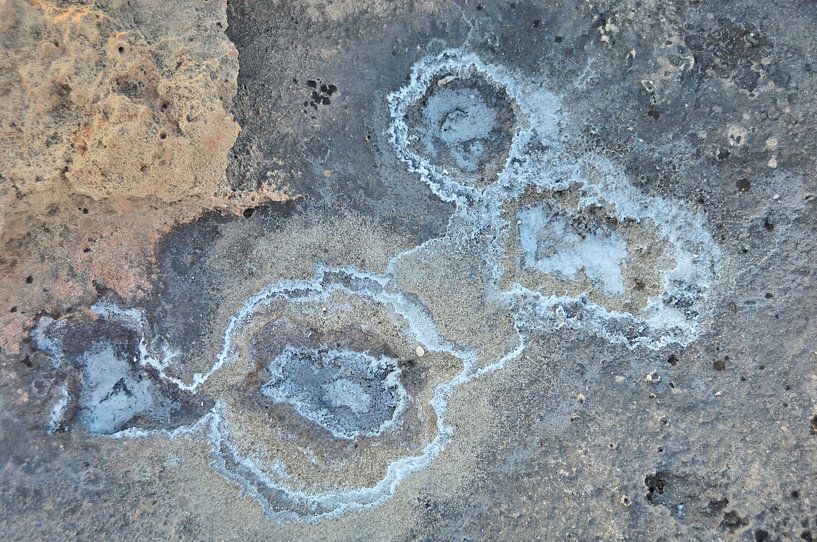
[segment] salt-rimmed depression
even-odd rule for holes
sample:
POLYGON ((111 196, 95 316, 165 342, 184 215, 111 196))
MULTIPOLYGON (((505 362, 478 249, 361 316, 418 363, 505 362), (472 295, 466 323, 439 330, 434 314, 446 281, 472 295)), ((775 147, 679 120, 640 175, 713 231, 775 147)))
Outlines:
POLYGON ((366 353, 347 350, 320 348, 295 348, 288 346, 270 362, 267 368, 271 378, 262 388, 262 393, 276 403, 287 403, 294 407, 301 416, 317 424, 332 433, 336 438, 351 439, 360 436, 375 436, 387 430, 391 424, 399 423, 407 395, 400 379, 401 373, 397 359, 384 356, 374 357, 366 353))
POLYGON ((540 81, 524 77, 501 66, 486 64, 475 54, 459 50, 447 50, 437 55, 425 58, 413 66, 409 84, 389 95, 389 104, 392 120, 390 135, 397 156, 431 188, 432 192, 445 201, 463 203, 474 201, 501 177, 508 164, 526 150, 531 142, 542 141, 547 145, 556 144, 559 136, 559 123, 562 119, 560 99, 543 88, 540 81), (449 168, 451 162, 445 158, 453 155, 455 166, 464 143, 477 145, 465 167, 449 168), (469 175, 468 169, 478 170, 479 176, 469 175), (438 134, 429 134, 436 126, 438 134))
POLYGON ((398 480, 436 455, 449 435, 443 424, 445 385, 466 368, 470 354, 459 351, 439 335, 423 308, 386 289, 388 279, 350 269, 336 270, 322 269, 315 281, 295 281, 273 284, 249 300, 229 323, 220 360, 228 372, 241 365, 261 384, 256 396, 226 391, 222 396, 225 405, 217 431, 223 473, 251 487, 269 512, 283 519, 312 519, 379 502, 392 492, 398 480), (274 457, 267 457, 271 449, 279 450, 274 457))
POLYGON ((417 62, 407 86, 389 95, 392 143, 399 158, 442 200, 456 204, 446 235, 395 255, 382 276, 351 268, 319 267, 314 279, 275 281, 244 302, 226 324, 220 351, 199 370, 182 379, 174 369, 176 354, 162 340, 152 340, 142 311, 103 303, 93 306, 100 338, 70 351, 65 340, 78 328, 74 321, 42 319, 34 334, 37 346, 55 356, 57 368, 73 366, 50 413, 51 429, 80 427, 116 437, 206 435, 212 447, 214 468, 252 495, 270 516, 282 521, 315 521, 384 503, 410 473, 426 467, 441 453, 454 432, 445 422, 448 395, 461 383, 504 365, 524 352, 526 337, 576 325, 625 346, 655 348, 694 340, 707 313, 707 294, 717 275, 719 251, 697 215, 666 199, 646 196, 634 188, 620 168, 599 156, 569 153, 560 128, 569 122, 559 100, 541 81, 483 61, 472 53, 450 50, 417 62), (108 336, 125 333, 124 348, 108 336))
MULTIPOLYGON (((528 326, 568 323, 584 327, 614 342, 632 346, 660 348, 671 343, 687 344, 697 336, 700 324, 708 312, 708 293, 717 277, 720 251, 705 228, 701 217, 664 198, 646 196, 632 186, 624 173, 608 160, 592 155, 577 157, 569 168, 562 168, 554 178, 530 173, 544 170, 555 157, 543 152, 530 154, 509 177, 517 176, 518 183, 505 199, 496 203, 499 233, 492 252, 501 289, 517 299, 520 318, 528 326)), ((567 153, 555 156, 568 161, 567 153)))
MULTIPOLYGON (((485 63, 475 54, 460 50, 448 50, 415 64, 409 84, 389 96, 393 122, 390 136, 398 156, 442 199, 457 204, 457 212, 451 222, 449 236, 485 239, 485 258, 499 290, 514 307, 519 327, 536 333, 566 325, 582 327, 614 342, 632 346, 659 348, 671 343, 687 344, 696 337, 707 310, 707 294, 717 275, 721 253, 704 226, 702 217, 671 201, 645 195, 633 187, 623 170, 603 157, 590 153, 578 155, 569 151, 560 128, 570 123, 559 99, 540 82, 501 66, 485 63), (450 111, 464 110, 457 95, 441 93, 439 86, 463 89, 471 87, 475 97, 485 93, 481 88, 489 87, 509 101, 505 108, 514 110, 514 124, 505 124, 500 141, 511 139, 496 176, 477 184, 464 182, 440 156, 433 146, 417 144, 427 127, 418 121, 416 110, 445 110, 440 101, 447 99, 450 111)), ((489 111, 484 123, 464 123, 473 133, 487 121, 494 130, 495 111, 489 111)), ((440 130, 448 117, 428 114, 432 118, 441 118, 440 130)), ((466 108, 459 118, 475 117, 466 108)))
MULTIPOLYGON (((118 438, 206 434, 213 447, 214 467, 227 477, 242 484, 274 518, 284 521, 312 521, 381 503, 392 494, 406 475, 431 463, 453 433, 444 423, 447 396, 453 388, 475 375, 474 353, 459 350, 439 334, 423 307, 388 289, 388 278, 348 269, 320 269, 315 279, 276 282, 249 299, 233 317, 225 333, 223 349, 209 372, 200 376, 192 386, 160 373, 172 360, 149 354, 140 311, 103 303, 95 307, 98 318, 93 324, 102 330, 112 329, 111 320, 128 329, 131 347, 105 368, 111 371, 127 361, 133 370, 150 371, 151 386, 168 385, 215 406, 194 421, 186 410, 185 424, 170 418, 166 426, 140 425, 139 411, 105 434, 118 438)), ((76 335, 86 324, 69 320, 43 319, 34 336, 39 347, 51 353, 57 367, 78 356, 83 359, 95 356, 100 347, 94 342, 78 344, 76 354, 65 349, 65 337, 76 335)), ((73 412, 59 404, 59 414, 67 427, 73 426, 73 412)))
POLYGON ((435 174, 447 177, 464 186, 482 187, 493 182, 506 161, 516 126, 516 116, 512 101, 501 86, 497 86, 474 70, 445 74, 440 73, 434 78, 422 97, 411 104, 406 111, 407 144, 406 154, 418 168, 424 163, 431 163, 435 174))
POLYGON ((101 303, 90 308, 94 317, 81 316, 71 320, 54 320, 49 317, 42 317, 32 334, 36 346, 51 355, 55 376, 62 380, 59 396, 50 414, 49 431, 54 432, 78 426, 93 434, 106 435, 117 435, 135 431, 172 431, 198 419, 212 406, 194 398, 192 394, 163 378, 145 349, 145 338, 136 311, 127 311, 110 304, 101 303))

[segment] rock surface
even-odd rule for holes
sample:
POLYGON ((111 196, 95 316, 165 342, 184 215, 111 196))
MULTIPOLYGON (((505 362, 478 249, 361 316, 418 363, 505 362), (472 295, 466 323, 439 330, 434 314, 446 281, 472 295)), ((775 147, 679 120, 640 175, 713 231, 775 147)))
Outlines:
POLYGON ((816 6, 812 3, 595 0, 582 2, 247 1, 143 2, 7 2, 2 5, 2 238, 0 378, 0 526, 9 539, 402 540, 810 540, 817 537, 817 289, 817 185, 816 6))

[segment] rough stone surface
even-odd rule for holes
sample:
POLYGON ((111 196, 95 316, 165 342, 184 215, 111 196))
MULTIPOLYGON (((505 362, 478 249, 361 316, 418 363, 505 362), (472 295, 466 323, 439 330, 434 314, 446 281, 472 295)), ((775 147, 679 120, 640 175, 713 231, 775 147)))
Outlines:
POLYGON ((817 247, 817 101, 817 7, 812 3, 595 0, 577 2, 206 1, 192 4, 5 2, 2 32, 3 165, 2 348, 0 358, 0 529, 9 539, 418 540, 810 540, 817 537, 817 345, 815 274, 817 247), (149 174, 133 174, 141 161, 150 162, 149 174), (193 64, 173 68, 180 53, 193 64))
POLYGON ((128 298, 146 292, 153 270, 153 245, 175 223, 189 221, 204 210, 218 207, 235 213, 254 200, 281 199, 277 185, 268 185, 253 193, 235 194, 227 183, 225 171, 239 128, 230 111, 238 70, 238 53, 226 35, 226 3, 220 1, 169 3, 150 0, 98 2, 75 2, 9 0, 0 6, 0 110, 2 117, 0 183, 0 262, 3 306, 19 308, 14 314, 5 309, 0 320, 0 345, 13 351, 38 311, 63 312, 76 303, 91 300, 99 287, 109 288, 128 298), (30 287, 20 287, 31 276, 30 287))

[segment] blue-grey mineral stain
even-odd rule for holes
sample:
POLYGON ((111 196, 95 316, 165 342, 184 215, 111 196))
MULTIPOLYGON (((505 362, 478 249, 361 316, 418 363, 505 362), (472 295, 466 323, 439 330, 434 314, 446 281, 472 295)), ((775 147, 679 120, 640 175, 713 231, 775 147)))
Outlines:
POLYGON ((139 372, 131 370, 128 362, 118 355, 112 344, 100 343, 86 353, 81 360, 83 378, 79 400, 79 421, 89 432, 97 434, 111 434, 123 428, 127 422, 141 415, 155 416, 155 409, 163 410, 157 386, 139 372))
POLYGON ((189 397, 164 385, 152 369, 144 365, 143 340, 140 329, 132 323, 102 316, 91 322, 56 321, 43 317, 34 333, 35 344, 50 355, 56 372, 64 378, 62 396, 52 410, 49 431, 54 432, 79 427, 90 433, 100 435, 113 435, 125 430, 140 432, 175 428, 199 417, 207 408, 204 401, 193 402, 189 397))
POLYGON ((506 159, 512 140, 515 115, 509 98, 503 89, 494 86, 477 74, 461 74, 442 77, 432 84, 424 97, 415 104, 407 119, 412 133, 411 138, 416 151, 444 173, 470 185, 483 186, 494 181, 506 159))
POLYGON ((271 378, 262 386, 262 393, 274 403, 288 403, 304 418, 324 428, 338 438, 351 439, 360 436, 373 436, 387 429, 401 408, 405 391, 399 379, 400 371, 393 359, 386 357, 375 357, 368 354, 344 349, 340 350, 316 349, 288 347, 270 363, 268 370, 271 378))

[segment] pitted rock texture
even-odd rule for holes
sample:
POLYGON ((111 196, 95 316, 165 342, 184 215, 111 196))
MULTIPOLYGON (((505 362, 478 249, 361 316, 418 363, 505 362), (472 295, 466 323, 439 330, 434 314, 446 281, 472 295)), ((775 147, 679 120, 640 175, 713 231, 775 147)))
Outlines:
POLYGON ((97 200, 113 196, 152 197, 171 202, 193 195, 211 196, 224 191, 223 173, 239 128, 227 110, 235 90, 237 52, 225 35, 226 16, 223 2, 191 3, 175 6, 153 1, 115 2, 102 6, 48 2, 29 3, 15 0, 4 4, 4 123, 3 139, 5 191, 21 196, 56 190, 85 195, 97 200))

